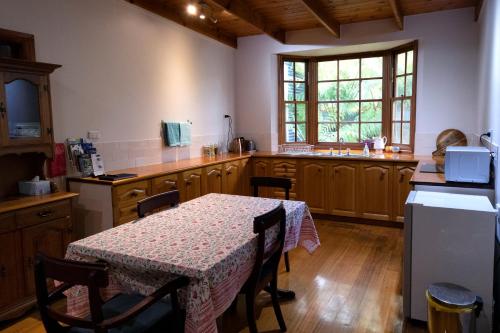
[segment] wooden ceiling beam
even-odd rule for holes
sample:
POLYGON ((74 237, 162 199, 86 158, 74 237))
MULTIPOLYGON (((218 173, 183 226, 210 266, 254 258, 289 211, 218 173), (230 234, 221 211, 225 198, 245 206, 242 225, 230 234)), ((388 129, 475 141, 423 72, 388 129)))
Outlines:
POLYGON ((310 12, 327 30, 338 38, 340 38, 340 25, 335 18, 331 17, 326 9, 318 0, 300 0, 310 12))
POLYGON ((210 3, 221 9, 226 11, 251 25, 267 35, 283 44, 286 43, 286 34, 284 30, 280 28, 275 24, 267 20, 250 6, 247 0, 206 0, 210 3))
POLYGON ((402 30, 404 29, 404 17, 402 14, 399 4, 398 0, 389 0, 390 5, 394 16, 395 22, 399 29, 402 30))
POLYGON ((237 37, 219 29, 216 25, 211 23, 208 21, 203 21, 188 15, 185 10, 179 11, 180 10, 167 5, 165 2, 159 3, 155 1, 141 0, 125 0, 142 8, 152 12, 177 23, 183 26, 220 42, 234 48, 237 48, 237 37))

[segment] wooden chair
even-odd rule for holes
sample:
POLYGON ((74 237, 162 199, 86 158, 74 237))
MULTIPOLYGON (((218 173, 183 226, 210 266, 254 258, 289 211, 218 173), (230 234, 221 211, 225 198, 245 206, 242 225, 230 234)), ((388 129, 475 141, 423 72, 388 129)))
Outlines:
POLYGON ((178 205, 180 201, 179 196, 179 190, 174 190, 172 191, 166 192, 151 196, 137 202, 137 207, 138 217, 142 218, 162 208, 167 206, 174 207, 178 205))
POLYGON ((269 212, 255 218, 254 221, 254 232, 258 234, 258 241, 256 258, 254 267, 250 276, 243 287, 241 293, 245 294, 248 326, 251 333, 258 333, 257 329, 255 315, 255 299, 261 290, 266 289, 271 295, 274 311, 280 327, 281 331, 286 332, 286 325, 283 318, 279 304, 277 283, 279 262, 284 245, 286 228, 286 214, 282 202, 278 207, 269 212), (279 224, 279 231, 274 242, 266 247, 266 231, 279 224))
POLYGON ((51 258, 39 253, 36 257, 35 266, 35 281, 37 302, 42 320, 47 333, 80 333, 87 332, 109 333, 125 332, 130 333, 150 331, 159 325, 164 324, 174 328, 174 332, 182 332, 183 316, 178 306, 177 289, 186 286, 189 282, 187 277, 180 277, 166 284, 148 296, 118 294, 107 302, 103 302, 99 290, 108 286, 108 269, 104 263, 90 263, 51 258), (51 306, 61 295, 64 291, 76 285, 87 286, 88 292, 90 315, 86 318, 79 318, 54 310, 51 306), (47 286, 47 278, 62 282, 62 284, 49 293, 47 286), (168 295, 168 299, 161 299, 168 295))
MULTIPOLYGON (((285 192, 285 200, 289 200, 289 192, 292 186, 292 182, 289 178, 277 177, 251 177, 250 181, 253 188, 253 196, 258 198, 259 187, 269 187, 282 188, 285 192)), ((290 266, 288 252, 284 252, 285 265, 286 271, 290 273, 290 266)))

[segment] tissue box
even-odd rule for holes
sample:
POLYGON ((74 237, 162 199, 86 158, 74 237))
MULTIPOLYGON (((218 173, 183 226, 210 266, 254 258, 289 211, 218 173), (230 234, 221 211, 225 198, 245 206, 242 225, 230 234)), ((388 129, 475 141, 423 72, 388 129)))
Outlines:
POLYGON ((50 185, 50 181, 42 180, 40 181, 22 181, 18 182, 19 191, 21 194, 28 195, 40 195, 47 194, 51 193, 50 185))

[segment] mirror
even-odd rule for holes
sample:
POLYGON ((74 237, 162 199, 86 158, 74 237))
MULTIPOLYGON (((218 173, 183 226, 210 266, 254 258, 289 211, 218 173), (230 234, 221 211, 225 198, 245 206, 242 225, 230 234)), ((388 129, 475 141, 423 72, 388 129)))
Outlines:
POLYGON ((25 79, 17 79, 5 84, 6 106, 9 131, 9 136, 11 139, 22 138, 37 138, 41 137, 41 125, 39 103, 39 94, 37 85, 25 79))

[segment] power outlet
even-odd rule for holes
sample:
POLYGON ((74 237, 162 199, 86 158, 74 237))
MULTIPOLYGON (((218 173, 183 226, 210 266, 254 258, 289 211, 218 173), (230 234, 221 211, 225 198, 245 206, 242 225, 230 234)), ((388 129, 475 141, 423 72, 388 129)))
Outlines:
POLYGON ((87 136, 88 139, 91 140, 99 140, 101 138, 101 134, 100 131, 96 130, 91 130, 93 131, 88 131, 87 136))

